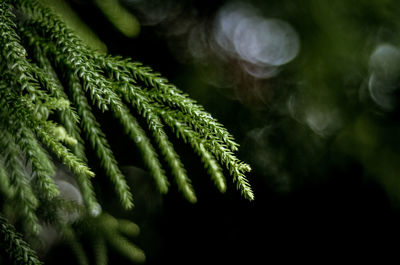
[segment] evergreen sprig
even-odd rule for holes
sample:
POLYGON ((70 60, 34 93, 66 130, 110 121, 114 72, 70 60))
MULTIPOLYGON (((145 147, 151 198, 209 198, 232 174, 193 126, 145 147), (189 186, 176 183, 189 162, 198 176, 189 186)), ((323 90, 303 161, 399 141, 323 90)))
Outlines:
POLYGON ((42 265, 43 263, 39 261, 35 253, 29 245, 15 229, 12 225, 8 223, 4 217, 0 216, 0 245, 3 251, 7 253, 11 262, 16 265, 42 265))
POLYGON ((90 238, 92 243, 91 245, 94 253, 95 263, 97 265, 102 265, 107 264, 108 258, 108 253, 110 249, 121 254, 126 258, 134 263, 143 263, 146 258, 144 253, 141 249, 131 242, 130 238, 139 236, 140 228, 134 223, 128 220, 121 219, 117 219, 107 213, 103 213, 95 217, 89 216, 75 225, 74 228, 66 227, 63 230, 63 235, 78 258, 79 265, 88 265, 90 259, 84 250, 81 238, 90 238))
MULTIPOLYGON (((185 168, 168 135, 167 129, 191 146, 200 159, 215 185, 223 193, 227 187, 223 164, 246 199, 253 200, 254 196, 245 175, 251 168, 234 155, 239 146, 229 132, 199 104, 151 69, 129 59, 99 53, 91 49, 76 36, 56 14, 36 0, 7 0, 0 2, 0 69, 2 73, 0 84, 0 189, 1 201, 8 209, 15 207, 17 221, 23 224, 27 234, 37 235, 40 229, 37 208, 46 205, 56 205, 62 195, 54 178, 55 168, 54 159, 62 162, 73 174, 79 187, 87 212, 81 216, 103 232, 103 236, 92 234, 96 240, 93 244, 97 265, 107 264, 106 245, 112 246, 132 261, 144 261, 144 253, 116 232, 117 230, 130 236, 137 234, 137 226, 127 221, 118 221, 109 215, 101 213, 92 183, 94 174, 89 168, 85 147, 86 141, 96 154, 105 173, 113 184, 123 207, 129 209, 133 207, 134 187, 129 187, 120 169, 108 141, 94 112, 94 107, 103 112, 109 111, 141 152, 144 163, 154 179, 160 193, 168 193, 169 183, 161 158, 168 165, 179 190, 187 200, 194 203, 197 198, 185 168), (146 123, 146 128, 142 127, 140 120, 146 123)), ((8 224, 0 217, 0 231, 10 246, 15 245, 19 246, 12 255, 25 255, 22 260, 32 260, 30 264, 40 264, 8 224)), ((65 222, 59 229, 75 252, 80 264, 89 264, 75 231, 65 222)), ((45 222, 57 218, 41 216, 45 222)))

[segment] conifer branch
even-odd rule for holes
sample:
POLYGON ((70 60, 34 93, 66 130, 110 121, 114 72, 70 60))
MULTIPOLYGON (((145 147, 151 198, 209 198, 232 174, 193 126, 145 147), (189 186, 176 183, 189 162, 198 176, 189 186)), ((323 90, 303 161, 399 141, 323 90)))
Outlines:
POLYGON ((114 248, 122 255, 127 258, 134 263, 144 263, 146 259, 146 257, 143 251, 134 244, 125 239, 124 237, 116 235, 111 235, 111 233, 108 237, 109 241, 108 241, 110 245, 114 248))
MULTIPOLYGON (((37 234, 39 230, 38 219, 35 211, 47 205, 55 211, 43 219, 54 220, 75 253, 80 265, 88 265, 89 261, 79 237, 69 223, 60 221, 57 212, 65 206, 53 177, 56 173, 52 158, 56 158, 69 168, 77 180, 87 211, 79 211, 80 221, 93 224, 88 230, 95 235, 96 241, 93 245, 97 265, 107 265, 107 247, 112 247, 133 262, 143 262, 145 258, 144 252, 122 236, 136 236, 139 232, 138 225, 126 220, 118 220, 109 215, 100 212, 91 181, 94 173, 90 170, 85 152, 85 143, 88 142, 97 156, 104 171, 114 185, 123 207, 129 210, 133 205, 133 196, 117 162, 92 108, 96 107, 102 112, 109 111, 118 121, 125 132, 138 148, 147 167, 161 193, 168 192, 169 182, 158 155, 164 159, 172 174, 179 189, 190 202, 197 201, 191 182, 179 156, 167 135, 167 128, 173 131, 177 138, 182 138, 199 156, 213 182, 222 193, 226 190, 226 182, 221 165, 225 165, 237 187, 246 199, 253 200, 253 193, 244 173, 250 172, 250 167, 238 159, 234 153, 239 146, 229 132, 199 104, 149 68, 130 60, 98 53, 92 50, 75 35, 56 14, 36 0, 5 0, 0 3, 0 68, 2 75, 0 86, 0 190, 1 200, 7 208, 13 206, 18 213, 16 221, 23 224, 28 233, 37 234), (141 126, 142 120, 147 126, 141 126)), ((23 247, 11 253, 17 262, 23 260, 33 265, 40 264, 0 215, 0 236, 6 235, 7 244, 23 247)))
MULTIPOLYGON (((139 114, 143 116, 146 120, 155 140, 159 147, 161 152, 171 169, 179 188, 190 202, 196 202, 197 200, 196 196, 189 179, 178 154, 176 153, 163 128, 164 126, 159 118, 154 112, 150 102, 148 100, 143 94, 139 92, 140 88, 128 83, 122 83, 115 86, 120 95, 137 110, 139 114)), ((121 74, 122 79, 121 82, 125 82, 122 80, 130 80, 126 78, 128 77, 121 74)))
MULTIPOLYGON (((32 49, 33 56, 35 60, 43 71, 42 72, 42 76, 37 78, 40 80, 42 79, 44 84, 48 89, 48 90, 55 98, 68 100, 68 97, 57 75, 50 62, 45 55, 36 39, 34 39, 30 33, 24 30, 25 37, 29 37, 28 41, 31 41, 30 46, 32 49)), ((72 136, 76 140, 76 144, 72 148, 73 152, 81 159, 85 162, 87 162, 85 151, 84 142, 81 136, 81 131, 78 124, 80 118, 76 112, 74 107, 70 105, 69 108, 64 109, 59 112, 59 117, 61 123, 67 131, 68 134, 72 136)))
POLYGON ((22 123, 15 119, 10 112, 8 116, 10 120, 8 130, 15 132, 14 138, 17 144, 22 152, 25 156, 27 163, 30 167, 32 171, 32 183, 35 183, 38 189, 37 194, 44 198, 51 199, 58 195, 59 193, 58 189, 55 184, 51 176, 55 174, 54 166, 47 153, 38 142, 33 132, 22 123))
POLYGON ((120 171, 119 168, 103 132, 101 131, 100 126, 93 114, 90 106, 81 88, 79 81, 71 74, 69 77, 69 86, 71 94, 75 104, 78 108, 78 112, 81 118, 81 123, 83 131, 86 133, 87 140, 90 142, 92 147, 96 152, 106 173, 111 179, 114 184, 123 206, 127 209, 129 209, 133 206, 132 195, 126 182, 124 177, 120 171))
POLYGON ((5 65, 7 68, 3 70, 13 74, 15 78, 11 79, 11 81, 19 84, 18 88, 21 91, 27 90, 32 92, 36 89, 29 83, 33 78, 29 74, 29 64, 26 60, 26 51, 21 44, 19 36, 15 33, 16 27, 13 21, 15 18, 14 14, 11 12, 12 6, 11 6, 5 2, 0 2, 0 34, 2 37, 0 41, 2 48, 2 53, 1 53, 3 60, 9 62, 5 65))
MULTIPOLYGON (((145 118, 156 142, 171 168, 179 187, 190 201, 196 201, 193 190, 178 156, 171 146, 162 129, 162 125, 151 106, 157 102, 172 109, 181 111, 179 116, 204 139, 210 139, 203 144, 208 146, 210 141, 217 144, 219 148, 211 148, 220 161, 226 164, 238 187, 247 198, 252 200, 253 196, 251 189, 244 175, 250 168, 245 164, 241 162, 233 155, 233 151, 237 150, 238 145, 234 142, 233 138, 220 123, 219 123, 198 104, 157 74, 152 72, 150 68, 145 67, 138 63, 134 63, 128 60, 123 60, 116 57, 105 57, 88 49, 82 44, 78 49, 86 50, 86 54, 82 58, 92 61, 95 66, 102 65, 94 70, 101 74, 97 77, 104 86, 103 92, 109 97, 107 108, 111 106, 114 114, 125 126, 132 127, 133 117, 114 93, 110 89, 114 90, 137 110, 139 114, 145 118), (143 90, 135 84, 139 81, 144 82, 150 89, 143 90), (105 79, 101 72, 108 73, 109 80, 105 79), (228 152, 228 154, 221 154, 221 152, 228 152)), ((151 160, 147 154, 152 148, 148 141, 144 141, 146 146, 141 148, 146 163, 152 172, 161 191, 166 193, 167 187, 167 182, 155 156, 151 160)), ((65 64, 68 59, 54 47, 46 46, 59 65, 64 62, 64 67, 68 69, 74 65, 65 64)), ((85 76, 91 71, 82 70, 80 74, 78 69, 74 73, 79 75, 84 83, 85 76)), ((134 134, 133 139, 143 139, 136 135, 139 133, 145 137, 143 130, 139 129, 134 134)), ((102 94, 95 99, 91 99, 103 110, 98 102, 104 99, 102 94)), ((217 168, 216 163, 209 162, 213 165, 208 167, 209 172, 212 172, 210 168, 217 168)), ((214 173, 213 179, 221 179, 219 173, 214 173)), ((225 189, 220 180, 220 190, 225 189)), ((65 39, 64 45, 69 41, 65 39)), ((196 150, 201 150, 199 145, 196 150)), ((206 154, 207 150, 200 153, 206 154)), ((90 86, 89 80, 86 86, 90 86)), ((44 33, 42 37, 47 38, 44 33)), ((90 80, 90 76, 85 79, 90 80)))
POLYGON ((126 239, 120 235, 115 233, 115 230, 118 229, 118 221, 110 215, 105 214, 100 219, 99 225, 104 228, 104 235, 107 239, 107 241, 110 245, 112 247, 117 251, 130 260, 135 263, 143 263, 146 258, 144 252, 134 244, 126 239))
POLYGON ((22 125, 20 131, 17 141, 22 150, 26 155, 27 161, 31 164, 33 176, 33 180, 39 185, 40 195, 48 199, 52 199, 57 196, 59 192, 52 178, 51 178, 55 173, 54 165, 50 160, 45 150, 40 146, 35 137, 33 133, 29 129, 22 125))
MULTIPOLYGON (((126 133, 135 141, 142 153, 144 161, 147 166, 154 177, 161 193, 166 193, 168 189, 168 182, 159 162, 155 151, 145 133, 136 120, 129 112, 114 92, 110 90, 108 94, 112 95, 113 100, 108 108, 110 108, 114 115, 121 123, 125 129, 126 133)), ((107 165, 103 164, 107 174, 111 177, 121 198, 125 208, 132 208, 132 195, 130 195, 128 186, 126 184, 124 178, 120 172, 113 156, 111 151, 108 146, 105 136, 101 132, 101 138, 87 135, 98 155, 101 160, 103 155, 107 155, 107 165), (92 142, 97 138, 98 142, 92 142), (100 152, 101 149, 105 152, 100 152), (102 146, 105 148, 100 148, 102 146)), ((73 81, 68 81, 70 90, 75 104, 78 108, 78 112, 85 106, 86 110, 79 113, 82 119, 83 126, 86 126, 86 135, 89 128, 93 134, 93 128, 99 127, 99 123, 94 124, 95 119, 83 91, 79 92, 81 94, 77 100, 77 91, 82 90, 78 78, 74 76, 76 73, 70 73, 68 79, 73 81), (90 123, 85 125, 85 121, 90 123)), ((61 56, 53 47, 47 46, 48 51, 57 61, 53 63, 62 64, 61 56)), ((68 67, 65 66, 64 74, 68 71, 68 67)), ((102 132, 99 128, 97 131, 102 132)), ((106 86, 104 90, 108 89, 106 86)))
MULTIPOLYGON (((22 27, 21 26, 20 30, 31 48, 34 60, 38 63, 43 72, 38 77, 38 79, 43 81, 41 82, 55 98, 68 100, 68 97, 58 77, 49 60, 48 60, 40 46, 39 42, 33 37, 32 33, 22 27)), ((68 108, 64 109, 59 112, 60 123, 63 125, 69 135, 76 140, 76 144, 71 147, 74 154, 85 163, 87 162, 85 151, 84 142, 81 136, 81 131, 78 123, 80 118, 71 104, 68 108)), ((79 173, 76 177, 79 187, 82 193, 83 199, 89 209, 95 209, 97 204, 92 184, 89 178, 79 173)))
POLYGON ((147 136, 145 132, 141 127, 134 116, 132 116, 126 106, 122 105, 119 109, 112 105, 112 111, 114 115, 120 122, 123 126, 126 134, 136 143, 142 153, 143 159, 152 176, 153 176, 156 182, 157 186, 161 193, 166 193, 168 190, 168 181, 162 168, 155 150, 147 136))
MULTIPOLYGON (((245 163, 240 161, 226 145, 213 134, 208 134, 208 141, 202 140, 203 144, 196 148, 206 148, 205 152, 199 151, 204 154, 205 157, 210 157, 208 152, 210 152, 219 159, 221 163, 225 164, 237 185, 237 189, 241 191, 244 196, 249 200, 253 200, 254 196, 250 186, 244 174, 251 171, 250 166, 245 163)), ((178 128, 183 125, 185 129, 177 130, 177 133, 186 141, 192 139, 205 139, 206 137, 200 132, 192 130, 189 126, 190 122, 187 117, 187 116, 175 110, 165 110, 162 115, 167 119, 167 123, 172 127, 178 128)), ((225 180, 224 182, 217 174, 214 178, 214 182, 219 183, 220 189, 224 187, 225 180)), ((213 161, 209 167, 215 167, 215 163, 213 161)))
POLYGON ((73 154, 63 145, 52 136, 52 132, 55 128, 55 126, 49 122, 45 123, 44 122, 37 126, 35 132, 41 140, 57 158, 71 170, 77 178, 79 184, 81 189, 84 200, 90 212, 94 212, 97 211, 98 205, 93 190, 90 180, 94 175, 94 174, 87 166, 84 162, 73 154))
MULTIPOLYGON (((131 74, 135 79, 143 81, 150 88, 156 89, 155 93, 148 93, 151 97, 158 101, 166 104, 173 108, 179 107, 182 112, 189 114, 192 118, 192 121, 198 124, 200 123, 218 136, 230 147, 232 151, 237 151, 239 146, 235 141, 233 136, 214 118, 210 114, 205 111, 203 107, 194 100, 190 98, 160 75, 159 73, 153 72, 151 68, 143 66, 140 62, 132 62, 128 59, 125 59, 123 64, 125 68, 129 69, 131 74)), ((117 62, 112 61, 117 65, 117 62)))
POLYGON ((7 201, 13 198, 14 197, 15 191, 12 187, 10 183, 10 180, 4 164, 3 159, 0 154, 0 192, 5 200, 7 201))
POLYGON ((105 239, 103 237, 99 236, 94 236, 92 242, 94 255, 95 257, 95 264, 98 265, 107 265, 108 263, 108 252, 105 239))
MULTIPOLYGON (((94 253, 96 265, 100 265, 107 264, 109 248, 118 252, 130 260, 135 263, 141 263, 145 261, 145 256, 142 250, 124 237, 124 235, 131 236, 137 236, 139 232, 138 226, 133 222, 126 220, 119 220, 104 212, 95 217, 91 216, 88 216, 75 224, 73 229, 69 227, 63 231, 68 232, 64 236, 68 236, 70 243, 73 243, 75 250, 80 257, 77 258, 83 261, 87 260, 86 254, 82 252, 83 247, 78 238, 88 236, 92 239, 92 248, 94 253)), ((81 262, 79 264, 85 264, 87 263, 81 262)))
POLYGON ((15 191, 15 195, 13 199, 13 202, 19 211, 17 211, 21 217, 27 231, 36 235, 39 231, 38 219, 35 213, 38 203, 37 199, 32 190, 29 181, 30 176, 28 176, 24 166, 21 161, 20 151, 10 135, 7 131, 2 130, 0 137, 0 147, 3 151, 5 167, 8 173, 9 171, 10 183, 15 191))
MULTIPOLYGON (((220 123, 219 123, 199 105, 168 82, 157 73, 153 73, 149 67, 145 67, 138 63, 134 63, 128 60, 118 60, 112 56, 102 60, 101 56, 94 54, 97 63, 101 63, 106 73, 123 84, 117 87, 123 94, 126 100, 131 102, 135 100, 139 102, 133 105, 140 111, 152 109, 151 113, 155 113, 155 108, 146 104, 150 98, 153 106, 158 105, 157 110, 171 108, 172 113, 178 113, 180 119, 184 121, 190 129, 193 129, 199 133, 198 137, 202 139, 210 139, 204 143, 210 150, 221 162, 225 164, 237 185, 237 187, 247 199, 253 200, 254 196, 250 186, 244 174, 251 170, 248 165, 238 160, 233 153, 238 147, 233 138, 220 123), (147 85, 154 88, 145 92, 135 84, 140 80, 147 85), (127 69, 132 76, 136 78, 136 80, 131 77, 127 73, 127 69), (165 103, 167 107, 163 107, 165 103)), ((215 183, 219 183, 219 190, 225 190, 220 173, 214 173, 213 178, 215 183)), ((202 146, 194 144, 193 148, 204 155, 203 157, 210 157, 207 150, 200 151, 202 146)), ((212 159, 208 159, 212 165, 207 167, 210 173, 217 171, 212 171, 211 168, 219 168, 212 159)))
POLYGON ((14 265, 42 265, 43 263, 39 261, 34 251, 30 248, 29 244, 25 242, 20 234, 16 232, 15 228, 10 224, 7 221, 4 217, 0 216, 0 245, 5 252, 9 255, 9 260, 13 262, 14 265))
POLYGON ((140 231, 140 229, 138 225, 128 220, 124 219, 119 219, 117 220, 118 224, 118 228, 117 226, 118 231, 127 236, 132 237, 136 237, 139 235, 140 231))
POLYGON ((58 141, 55 138, 52 134, 56 127, 55 125, 48 122, 40 122, 35 129, 36 133, 43 143, 52 151, 54 155, 58 158, 66 165, 71 169, 71 171, 77 175, 82 175, 90 178, 94 176, 94 173, 77 157, 73 154, 63 145, 58 141))
POLYGON ((60 51, 58 60, 65 64, 66 68, 75 70, 74 74, 78 75, 82 79, 83 85, 83 89, 90 94, 91 98, 102 111, 107 110, 110 103, 118 106, 119 101, 109 89, 102 89, 110 86, 96 65, 89 63, 88 55, 92 52, 51 10, 45 7, 36 0, 24 1, 26 0, 16 0, 17 5, 21 8, 22 12, 30 15, 29 19, 25 21, 25 25, 42 34, 42 37, 47 38, 56 44, 56 48, 60 51))
POLYGON ((152 133, 155 140, 160 149, 161 153, 170 167, 180 190, 181 190, 186 198, 191 202, 196 202, 197 200, 196 196, 189 179, 178 154, 177 154, 163 129, 164 126, 154 111, 148 98, 141 90, 141 88, 136 85, 136 81, 132 79, 130 72, 127 68, 119 67, 120 65, 116 64, 113 57, 105 57, 95 53, 93 53, 94 60, 102 66, 104 71, 108 74, 109 78, 116 81, 113 87, 121 97, 133 107, 148 123, 148 127, 152 133))
POLYGON ((78 265, 89 265, 89 260, 82 244, 79 240, 76 234, 72 228, 67 226, 64 226, 62 230, 62 234, 67 243, 70 247, 73 252, 74 253, 78 263, 78 265))
POLYGON ((182 138, 185 142, 190 144, 195 151, 200 157, 204 165, 218 189, 222 192, 225 192, 226 188, 226 181, 223 175, 221 168, 213 156, 208 152, 204 146, 204 142, 201 138, 197 136, 195 131, 194 131, 188 126, 182 122, 170 116, 170 112, 165 111, 161 111, 160 114, 163 119, 171 128, 176 134, 176 136, 182 138))

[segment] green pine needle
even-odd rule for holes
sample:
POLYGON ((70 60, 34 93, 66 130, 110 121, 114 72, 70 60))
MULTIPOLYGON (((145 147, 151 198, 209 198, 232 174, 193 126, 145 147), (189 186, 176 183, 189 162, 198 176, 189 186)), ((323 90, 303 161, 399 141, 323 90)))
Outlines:
MULTIPOLYGON (((199 157, 212 181, 220 192, 226 192, 227 186, 223 165, 231 176, 237 188, 246 199, 253 200, 254 196, 245 174, 250 171, 250 167, 235 156, 239 146, 229 132, 199 104, 149 68, 137 62, 96 52, 77 37, 59 17, 37 0, 8 0, 0 2, 0 65, 2 76, 0 84, 0 200, 5 208, 16 210, 11 215, 17 222, 22 224, 28 235, 39 234, 39 217, 45 221, 58 220, 57 213, 36 216, 36 210, 50 205, 59 211, 63 209, 53 160, 58 160, 68 167, 73 174, 80 190, 86 212, 79 211, 80 217, 94 226, 85 226, 97 241, 93 243, 96 264, 103 265, 108 263, 107 248, 110 247, 133 262, 145 262, 144 252, 123 236, 136 236, 139 232, 138 226, 127 220, 118 220, 109 215, 101 213, 92 182, 96 180, 88 164, 85 146, 90 146, 96 155, 105 174, 113 184, 122 206, 126 209, 132 208, 135 187, 130 187, 121 172, 107 139, 94 113, 93 107, 103 112, 109 111, 141 153, 142 158, 160 193, 167 193, 169 186, 168 173, 174 177, 177 187, 188 201, 195 203, 197 199, 190 179, 178 153, 169 138, 170 132, 188 144, 199 157), (165 171, 164 164, 168 167, 170 172, 165 171)), ((0 242, 10 247, 6 249, 16 264, 41 264, 27 245, 4 219, 0 216, 0 242)), ((58 228, 75 253, 79 264, 88 265, 90 261, 80 240, 80 236, 66 220, 58 228)))
POLYGON ((7 221, 4 217, 0 216, 0 245, 5 252, 9 255, 9 260, 13 262, 14 265, 42 265, 43 263, 39 261, 34 251, 32 250, 27 242, 25 242, 20 234, 16 232, 15 228, 10 224, 7 221))

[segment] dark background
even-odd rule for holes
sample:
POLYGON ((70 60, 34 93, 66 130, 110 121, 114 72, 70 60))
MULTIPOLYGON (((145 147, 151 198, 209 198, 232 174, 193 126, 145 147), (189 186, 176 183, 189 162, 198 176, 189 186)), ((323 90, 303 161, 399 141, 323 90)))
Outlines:
MULTIPOLYGON (((216 55, 200 61, 187 56, 187 34, 175 35, 169 34, 176 25, 186 23, 189 16, 195 23, 210 22, 221 7, 231 1, 149 1, 168 13, 168 3, 180 6, 180 13, 170 21, 149 25, 142 24, 138 36, 129 39, 120 32, 91 1, 70 1, 73 8, 107 46, 111 54, 131 57, 155 69, 200 103, 231 131, 241 146, 238 156, 252 166, 253 171, 247 175, 255 194, 255 200, 250 202, 242 198, 229 179, 226 195, 218 193, 196 156, 179 140, 173 141, 184 162, 198 196, 198 202, 192 206, 181 196, 173 182, 169 194, 162 196, 157 194, 142 168, 140 157, 107 115, 98 115, 122 166, 126 166, 128 180, 138 189, 135 196, 136 207, 132 213, 119 212, 114 206, 112 190, 103 189, 102 197, 105 210, 120 216, 132 218, 141 228, 141 235, 133 241, 145 251, 148 264, 230 263, 261 264, 276 260, 283 262, 288 259, 326 261, 347 256, 366 258, 384 249, 385 256, 398 253, 399 231, 399 174, 398 107, 396 102, 390 110, 381 108, 367 96, 363 96, 370 71, 369 56, 382 42, 398 46, 399 20, 396 16, 399 5, 393 1, 248 1, 266 17, 278 18, 289 22, 297 30, 301 45, 298 56, 282 68, 278 76, 260 80, 244 77, 232 87, 219 87, 206 82, 203 76, 215 70, 219 75, 221 63, 225 69, 222 79, 244 76, 237 68, 237 60, 219 61, 216 55), (287 109, 287 102, 292 95, 302 97, 299 112, 313 104, 337 109, 341 118, 340 126, 327 135, 318 134, 304 122, 291 116, 287 109), (251 89, 253 83, 262 84, 261 97, 251 89)), ((133 1, 121 1, 142 23, 146 18, 133 1)), ((126 260, 111 252, 110 264, 129 264, 126 260)), ((49 260, 55 259, 65 250, 61 247, 50 254, 49 260)), ((397 86, 389 96, 397 102, 397 86)))

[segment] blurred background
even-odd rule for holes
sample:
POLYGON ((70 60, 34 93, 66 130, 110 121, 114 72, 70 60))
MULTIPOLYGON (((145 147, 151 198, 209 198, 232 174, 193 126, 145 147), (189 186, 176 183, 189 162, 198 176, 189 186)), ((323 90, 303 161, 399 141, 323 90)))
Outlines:
MULTIPOLYGON (((199 200, 194 206, 184 200, 173 184, 168 195, 159 196, 143 169, 139 155, 115 127, 111 118, 103 115, 100 119, 134 192, 136 207, 132 213, 120 212, 112 193, 104 189, 100 197, 106 210, 116 215, 131 218, 141 227, 141 234, 135 241, 147 254, 147 264, 169 263, 174 264, 242 262, 246 264, 265 263, 277 258, 283 261, 289 258, 327 260, 336 257, 374 255, 380 247, 385 249, 385 255, 397 253, 400 218, 400 107, 399 103, 400 59, 400 2, 396 0, 347 0, 325 1, 315 0, 283 1, 255 0, 251 1, 100 0, 45 0, 56 8, 89 44, 96 49, 140 61, 158 71, 200 103, 230 131, 241 146, 238 156, 254 169, 248 176, 255 193, 255 201, 249 202, 242 198, 231 182, 225 195, 217 192, 198 159, 183 142, 174 141, 192 180, 199 200)), ((62 254, 65 249, 55 247, 49 254, 49 261, 62 254)), ((110 258, 110 264, 129 264, 116 254, 110 258)))

